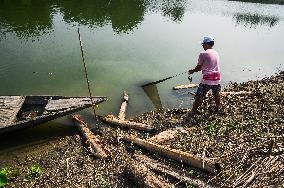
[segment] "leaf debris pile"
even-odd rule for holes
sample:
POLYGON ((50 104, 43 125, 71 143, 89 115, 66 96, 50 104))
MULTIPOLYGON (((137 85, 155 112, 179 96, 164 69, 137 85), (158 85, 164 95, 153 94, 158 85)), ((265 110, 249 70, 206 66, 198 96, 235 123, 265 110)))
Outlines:
MULTIPOLYGON (((148 133, 127 129, 122 129, 112 126, 100 126, 96 133, 112 153, 112 158, 106 161, 94 159, 82 144, 80 137, 76 135, 50 141, 40 145, 32 146, 23 150, 20 155, 12 152, 0 153, 0 167, 11 166, 21 171, 22 175, 8 184, 8 187, 131 187, 135 185, 123 175, 124 169, 134 150, 182 170, 190 175, 203 180, 212 182, 225 187, 282 187, 284 182, 284 97, 284 72, 277 75, 257 81, 251 81, 240 84, 232 84, 224 91, 250 91, 250 94, 238 95, 226 95, 222 98, 224 114, 211 112, 213 104, 211 98, 206 99, 200 110, 201 114, 193 117, 188 115, 189 109, 163 109, 146 113, 131 120, 152 125, 157 129, 156 133, 148 133), (161 145, 188 152, 214 160, 222 166, 219 175, 210 175, 188 166, 183 165, 162 157, 157 153, 151 153, 127 143, 123 142, 120 138, 127 134, 135 135, 145 139, 163 131, 182 126, 188 133, 183 133, 171 140, 164 141, 161 145), (42 174, 32 182, 26 180, 24 175, 33 164, 38 164, 43 170, 42 174)), ((175 183, 176 187, 183 187, 184 185, 160 173, 165 180, 175 183)))

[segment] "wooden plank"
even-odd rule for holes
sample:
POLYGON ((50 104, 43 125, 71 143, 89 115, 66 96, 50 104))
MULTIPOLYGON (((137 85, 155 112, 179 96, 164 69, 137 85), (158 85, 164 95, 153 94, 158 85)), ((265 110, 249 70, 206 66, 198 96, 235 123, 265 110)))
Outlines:
POLYGON ((50 111, 57 111, 66 109, 73 108, 80 106, 86 105, 87 104, 91 105, 91 102, 89 98, 71 98, 69 99, 64 99, 52 100, 54 99, 49 100, 45 108, 45 110, 50 111))
POLYGON ((0 110, 1 108, 0 115, 0 128, 4 127, 8 124, 12 124, 16 119, 16 117, 23 104, 25 100, 25 97, 21 96, 0 96, 0 110))
POLYGON ((143 148, 153 152, 157 152, 166 157, 168 157, 177 161, 180 162, 187 164, 205 171, 209 172, 213 174, 217 174, 218 171, 217 168, 219 165, 208 159, 196 156, 192 154, 174 149, 168 148, 161 145, 156 144, 133 136, 125 136, 123 139, 126 141, 134 143, 143 148))

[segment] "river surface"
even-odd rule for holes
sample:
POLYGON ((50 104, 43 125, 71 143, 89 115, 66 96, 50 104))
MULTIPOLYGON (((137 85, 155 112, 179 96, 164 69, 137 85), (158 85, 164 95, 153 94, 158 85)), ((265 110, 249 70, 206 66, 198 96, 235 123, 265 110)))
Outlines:
MULTIPOLYGON (((284 32, 284 4, 282 0, 278 1, 279 4, 273 4, 273 0, 265 4, 257 0, 253 3, 237 1, 213 0, 111 0, 64 0, 60 1, 38 0, 0 0, 0 95, 50 95, 89 96, 84 73, 77 31, 79 26, 81 32, 84 52, 92 94, 106 96, 110 99, 99 106, 96 113, 103 115, 111 113, 117 115, 120 107, 123 91, 127 91, 129 95, 129 104, 127 108, 127 117, 134 116, 153 109, 163 107, 174 108, 178 107, 189 108, 192 103, 192 97, 184 92, 173 91, 172 86, 189 83, 188 79, 186 74, 176 77, 143 90, 141 85, 184 72, 191 68, 195 67, 199 53, 203 50, 200 43, 204 35, 211 35, 215 37, 215 49, 219 52, 221 59, 222 86, 226 86, 231 82, 241 82, 258 79, 277 73, 284 68, 283 56, 284 32)), ((198 83, 201 77, 201 73, 196 73, 193 77, 193 83, 198 83)), ((80 112, 90 119, 92 110, 80 112)), ((65 124, 70 124, 67 117, 56 121, 65 124)))

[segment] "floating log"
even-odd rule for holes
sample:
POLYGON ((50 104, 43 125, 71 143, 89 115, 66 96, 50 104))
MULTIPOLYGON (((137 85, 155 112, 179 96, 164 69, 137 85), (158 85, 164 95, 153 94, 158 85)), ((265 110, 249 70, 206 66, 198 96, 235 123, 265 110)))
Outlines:
POLYGON ((173 87, 173 90, 184 89, 186 89, 198 87, 198 84, 189 84, 185 85, 180 85, 173 87))
POLYGON ((136 183, 141 187, 150 188, 174 188, 174 185, 167 183, 160 178, 158 177, 152 172, 143 164, 137 162, 133 160, 129 160, 125 169, 125 175, 131 180, 136 183))
POLYGON ((110 153, 104 150, 100 143, 100 141, 93 133, 88 127, 86 122, 84 122, 84 121, 80 115, 73 115, 72 117, 76 126, 78 127, 80 131, 87 143, 90 147, 91 152, 93 152, 95 156, 102 159, 106 159, 110 157, 110 153))
POLYGON ((171 140, 175 138, 180 134, 178 133, 188 133, 188 131, 181 127, 180 128, 176 128, 174 129, 168 130, 161 132, 158 134, 147 139, 147 141, 154 143, 160 143, 164 142, 168 140, 171 140))
POLYGON ((152 170, 162 173, 164 173, 168 175, 185 183, 186 183, 197 186, 197 187, 202 188, 218 188, 219 186, 211 184, 208 184, 198 179, 190 177, 186 175, 182 172, 179 170, 172 168, 150 158, 146 156, 137 154, 134 154, 134 156, 136 160, 141 162, 145 165, 152 170))
POLYGON ((109 115, 105 117, 99 117, 106 123, 107 123, 115 125, 122 127, 135 129, 140 130, 146 131, 150 131, 154 130, 154 127, 146 124, 140 123, 135 122, 126 120, 121 120, 112 115, 109 115))
POLYGON ((127 93, 125 92, 127 91, 124 91, 124 95, 120 110, 118 118, 121 120, 125 120, 126 113, 126 109, 129 97, 127 93))
POLYGON ((176 160, 176 161, 184 163, 211 173, 213 174, 217 174, 218 170, 217 170, 219 165, 208 159, 192 155, 192 154, 174 149, 168 148, 161 145, 156 144, 139 138, 131 136, 127 137, 127 136, 123 138, 125 141, 132 142, 143 148, 153 152, 157 152, 166 157, 176 160))

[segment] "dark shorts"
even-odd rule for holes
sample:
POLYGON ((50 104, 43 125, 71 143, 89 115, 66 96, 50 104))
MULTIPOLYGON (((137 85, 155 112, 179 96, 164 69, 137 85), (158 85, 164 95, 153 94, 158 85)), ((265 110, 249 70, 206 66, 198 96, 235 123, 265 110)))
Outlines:
POLYGON ((202 84, 200 83, 196 93, 195 100, 197 100, 202 101, 206 96, 207 93, 211 88, 212 92, 212 93, 214 97, 218 95, 221 90, 221 88, 220 84, 216 85, 212 85, 202 84))

